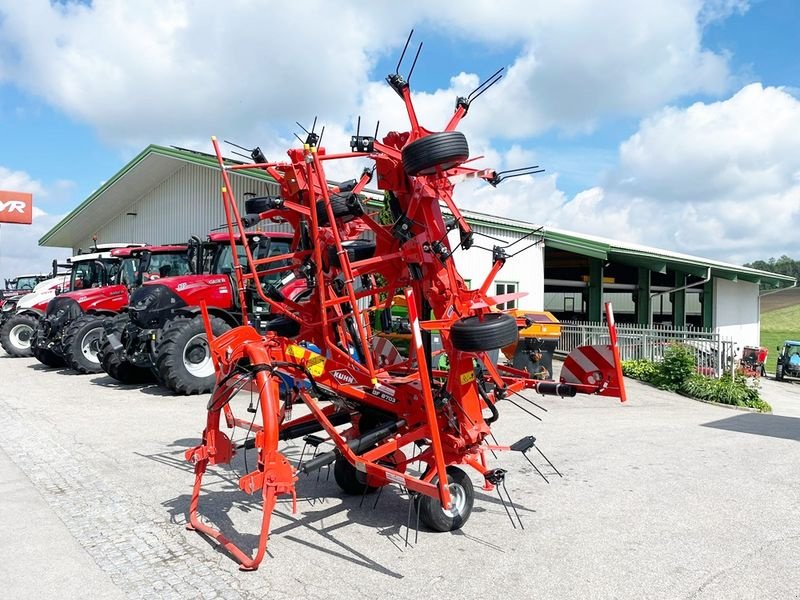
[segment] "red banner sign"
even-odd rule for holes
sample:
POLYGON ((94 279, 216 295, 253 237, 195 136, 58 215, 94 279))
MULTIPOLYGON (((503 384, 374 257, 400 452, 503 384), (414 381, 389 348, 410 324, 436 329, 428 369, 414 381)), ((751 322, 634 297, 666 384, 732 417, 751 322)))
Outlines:
POLYGON ((8 191, 0 191, 0 223, 32 224, 32 215, 33 201, 32 194, 28 193, 8 191))

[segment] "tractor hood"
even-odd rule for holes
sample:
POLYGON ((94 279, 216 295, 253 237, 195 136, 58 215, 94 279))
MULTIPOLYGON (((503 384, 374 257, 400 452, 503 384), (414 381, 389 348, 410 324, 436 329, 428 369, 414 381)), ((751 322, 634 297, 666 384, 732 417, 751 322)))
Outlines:
POLYGON ((61 294, 55 300, 66 299, 76 302, 83 312, 110 312, 117 313, 128 304, 128 288, 124 285, 109 286, 77 290, 61 294))
POLYGON ((203 301, 210 307, 229 309, 233 306, 233 292, 230 279, 227 275, 211 274, 202 274, 171 277, 146 283, 140 288, 145 290, 151 287, 160 285, 167 288, 179 297, 187 306, 199 306, 203 301))
POLYGON ((63 284, 63 278, 56 278, 46 281, 54 282, 51 287, 46 287, 39 289, 40 284, 36 286, 33 292, 22 296, 17 302, 17 310, 26 309, 34 309, 42 312, 46 309, 48 304, 56 295, 56 288, 63 284))

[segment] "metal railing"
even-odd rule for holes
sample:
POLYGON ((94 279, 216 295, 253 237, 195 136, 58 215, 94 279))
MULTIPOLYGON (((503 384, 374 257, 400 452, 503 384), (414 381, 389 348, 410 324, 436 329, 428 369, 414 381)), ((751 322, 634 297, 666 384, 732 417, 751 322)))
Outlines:
MULTIPOLYGON (((696 328, 678 329, 632 324, 621 324, 616 325, 622 360, 646 359, 652 361, 660 361, 670 344, 681 343, 694 352, 698 372, 705 375, 719 377, 725 372, 733 373, 736 363, 735 358, 736 350, 733 339, 723 337, 709 329, 696 328)), ((557 354, 565 355, 578 346, 610 343, 607 325, 598 323, 566 321, 561 323, 561 336, 556 350, 557 354)))

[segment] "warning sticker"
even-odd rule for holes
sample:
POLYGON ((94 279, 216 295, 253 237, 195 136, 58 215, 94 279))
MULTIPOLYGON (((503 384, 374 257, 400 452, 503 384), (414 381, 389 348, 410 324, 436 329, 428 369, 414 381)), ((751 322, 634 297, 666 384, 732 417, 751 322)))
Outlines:
POLYGON ((326 359, 322 356, 298 345, 289 345, 286 349, 286 354, 291 357, 298 360, 296 362, 304 364, 312 376, 320 376, 325 370, 325 363, 326 359))
POLYGON ((470 370, 460 375, 460 381, 461 385, 465 385, 471 382, 475 379, 475 375, 474 371, 470 370))

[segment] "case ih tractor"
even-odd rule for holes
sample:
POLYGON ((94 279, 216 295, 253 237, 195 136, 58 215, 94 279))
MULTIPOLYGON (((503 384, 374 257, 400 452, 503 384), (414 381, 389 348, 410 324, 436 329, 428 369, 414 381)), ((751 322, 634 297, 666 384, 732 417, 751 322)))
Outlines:
POLYGON ((265 555, 272 513, 283 495, 297 512, 296 480, 327 467, 344 493, 362 495, 392 484, 408 497, 410 514, 434 531, 454 531, 468 523, 476 498, 468 467, 481 479, 485 492, 495 492, 512 522, 521 521, 504 482, 508 471, 492 464, 501 450, 524 455, 541 450, 532 434, 503 446, 492 436, 492 425, 508 407, 530 401, 522 391, 569 397, 582 392, 626 399, 612 312, 607 310, 611 344, 577 347, 564 361, 559 382, 533 379, 525 371, 493 362, 490 353, 518 341, 519 329, 531 326, 524 320, 498 310, 496 306, 524 296, 520 293, 491 296, 489 290, 506 261, 522 248, 494 244, 484 256, 491 267, 485 280, 473 289, 458 272, 451 254, 458 249, 478 255, 477 236, 453 201, 454 184, 469 177, 496 185, 509 175, 466 167, 470 154, 465 136, 455 130, 475 98, 497 79, 499 72, 467 97, 457 99, 455 112, 441 131, 432 132, 419 125, 407 80, 396 71, 386 79, 403 101, 410 121, 409 131, 389 133, 381 140, 355 133, 349 152, 327 153, 313 127, 301 147, 291 148, 282 162, 268 162, 258 148, 251 152, 255 164, 231 165, 222 158, 216 139, 212 138, 222 176, 222 197, 232 241, 252 220, 242 221, 230 182, 230 173, 243 169, 265 170, 280 186, 280 198, 265 202, 257 217, 264 221, 280 218, 305 235, 294 237, 283 272, 306 278, 308 290, 301 298, 278 301, 256 282, 277 267, 278 257, 257 258, 246 245, 246 262, 233 255, 239 305, 246 308, 246 290, 251 288, 272 311, 295 323, 295 327, 259 331, 247 324, 217 335, 210 312, 202 311, 217 381, 206 411, 201 443, 184 454, 196 472, 187 526, 213 539, 246 570, 256 569, 265 555), (229 465, 234 453, 252 448, 258 456, 237 477, 241 493, 256 495, 262 508, 258 537, 230 534, 234 511, 216 502, 212 514, 203 519, 199 510, 205 472, 211 466, 229 465), (396 295, 405 297, 411 341, 405 356, 376 335, 370 319, 376 309, 391 310, 396 295), (331 186, 325 173, 330 161, 365 160, 372 164, 351 185, 331 186), (374 175, 386 195, 390 224, 359 202, 359 194, 374 175), (298 438, 318 447, 313 456, 296 462, 282 452, 280 442, 298 438), (446 372, 433 366, 430 333, 438 330, 450 368, 446 372), (244 443, 232 443, 233 427, 247 432, 244 443), (302 415, 291 416, 294 404, 302 404, 302 415), (250 414, 237 418, 235 411, 245 406, 250 414), (245 538, 249 552, 236 544, 245 538))
MULTIPOLYGON (((215 377, 203 321, 199 316, 201 302, 207 306, 214 334, 219 335, 231 328, 241 324, 241 309, 234 273, 235 263, 229 236, 225 233, 212 233, 205 244, 195 243, 193 252, 197 273, 147 282, 131 294, 129 309, 105 323, 105 333, 100 353, 102 368, 113 378, 123 383, 143 383, 156 376, 161 384, 176 393, 188 395, 209 392, 214 385, 215 377)), ((245 232, 249 252, 258 257, 286 255, 294 235, 287 233, 245 232)), ((266 306, 252 289, 246 289, 246 311, 250 322, 263 329, 270 317, 266 306)), ((276 275, 267 275, 261 282, 270 292, 273 298, 283 297, 275 286, 276 275)), ((237 236, 236 243, 238 259, 244 262, 246 253, 237 236)))
POLYGON ((50 367, 65 366, 81 373, 96 373, 102 371, 98 354, 103 333, 103 319, 116 315, 128 304, 129 292, 146 281, 190 273, 186 244, 162 246, 139 246, 113 249, 105 256, 82 257, 77 263, 73 258, 69 292, 60 294, 48 303, 44 317, 39 320, 31 342, 32 352, 39 361, 50 367))

